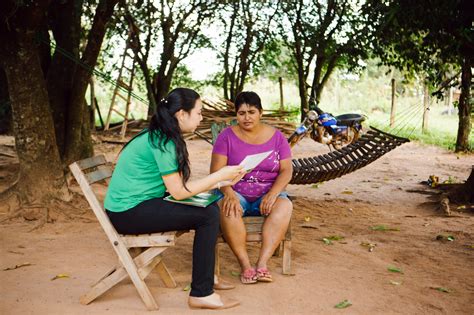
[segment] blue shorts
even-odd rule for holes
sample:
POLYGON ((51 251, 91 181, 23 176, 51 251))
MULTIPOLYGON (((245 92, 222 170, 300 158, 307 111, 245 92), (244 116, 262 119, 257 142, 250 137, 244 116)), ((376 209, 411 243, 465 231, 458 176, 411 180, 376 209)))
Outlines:
MULTIPOLYGON (((260 205, 263 198, 263 196, 252 202, 249 201, 243 196, 237 192, 234 191, 237 197, 238 197, 243 210, 243 216, 261 216, 260 209, 260 205)), ((282 198, 289 199, 288 196, 287 192, 284 191, 279 194, 277 198, 282 198)), ((216 189, 216 194, 220 194, 222 197, 223 195, 221 191, 216 189)))

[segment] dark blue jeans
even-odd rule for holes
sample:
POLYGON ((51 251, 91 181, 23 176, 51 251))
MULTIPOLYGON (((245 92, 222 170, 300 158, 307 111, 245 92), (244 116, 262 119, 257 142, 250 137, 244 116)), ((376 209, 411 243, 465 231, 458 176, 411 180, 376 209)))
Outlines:
POLYGON ((195 230, 193 249, 193 262, 191 291, 190 295, 196 297, 202 297, 207 296, 213 293, 215 257, 215 249, 217 238, 219 231, 219 209, 216 203, 212 204, 205 208, 191 206, 165 201, 161 198, 155 198, 141 203, 133 208, 123 212, 114 212, 106 210, 106 212, 118 233, 123 234, 141 234, 181 230, 195 230))

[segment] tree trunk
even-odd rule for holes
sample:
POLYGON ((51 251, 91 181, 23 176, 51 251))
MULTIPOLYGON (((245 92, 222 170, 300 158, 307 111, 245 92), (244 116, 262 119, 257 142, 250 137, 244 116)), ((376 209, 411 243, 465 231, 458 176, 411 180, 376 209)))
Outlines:
POLYGON ((304 69, 303 60, 296 60, 297 65, 298 81, 298 88, 300 99, 300 100, 301 122, 304 119, 309 108, 307 90, 306 76, 304 73, 304 69))
MULTIPOLYGON (((54 2, 49 11, 51 22, 50 22, 56 44, 57 45, 53 55, 47 76, 47 83, 48 93, 54 120, 56 139, 60 156, 64 157, 66 145, 66 120, 69 101, 73 87, 73 81, 77 64, 75 61, 79 61, 79 49, 81 29, 80 22, 82 7, 82 1, 73 0, 69 0, 64 2, 54 2)), ((41 47, 50 47, 41 41, 41 47)))
POLYGON ((463 62, 462 69, 461 93, 460 97, 458 111, 459 119, 459 123, 456 144, 455 152, 467 151, 473 148, 469 148, 469 137, 471 129, 471 119, 472 105, 470 99, 470 89, 472 77, 471 63, 471 59, 467 56, 463 62))
POLYGON ((8 84, 12 107, 16 150, 20 161, 20 169, 17 190, 19 192, 22 203, 44 202, 51 197, 65 199, 69 195, 65 183, 62 166, 56 144, 53 121, 50 110, 46 86, 37 49, 31 37, 23 34, 16 33, 16 47, 9 46, 9 55, 2 58, 8 84))
POLYGON ((12 132, 12 122, 11 105, 10 98, 8 92, 8 88, 7 79, 4 70, 0 68, 0 134, 4 134, 12 132))
POLYGON ((98 5, 93 24, 88 36, 87 46, 80 62, 87 67, 78 67, 75 73, 69 104, 70 107, 68 112, 67 121, 68 126, 66 134, 66 141, 67 141, 65 158, 64 160, 65 164, 69 164, 75 161, 92 155, 93 150, 91 138, 82 134, 84 121, 84 111, 86 110, 85 101, 85 93, 92 74, 92 70, 96 63, 107 27, 107 24, 111 17, 118 0, 101 0, 98 5))

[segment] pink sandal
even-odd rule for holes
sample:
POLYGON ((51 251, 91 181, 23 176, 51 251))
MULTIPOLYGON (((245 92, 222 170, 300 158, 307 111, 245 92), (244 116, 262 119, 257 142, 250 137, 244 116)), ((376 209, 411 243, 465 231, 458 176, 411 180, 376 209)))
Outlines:
POLYGON ((242 272, 241 271, 240 280, 242 283, 243 284, 252 284, 257 282, 257 273, 255 269, 253 268, 249 268, 242 272))
POLYGON ((264 282, 271 282, 273 281, 272 276, 270 272, 267 268, 263 267, 265 268, 260 268, 256 269, 256 271, 257 281, 264 282))

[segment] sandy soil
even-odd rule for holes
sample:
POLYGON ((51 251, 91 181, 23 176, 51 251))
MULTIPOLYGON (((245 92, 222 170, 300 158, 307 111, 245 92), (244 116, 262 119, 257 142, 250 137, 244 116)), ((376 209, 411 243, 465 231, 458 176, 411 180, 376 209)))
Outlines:
MULTIPOLYGON (((293 276, 282 276, 280 258, 271 258, 270 265, 275 281, 269 284, 241 285, 235 275, 238 270, 238 264, 228 248, 223 248, 222 267, 223 276, 238 287, 221 295, 239 298, 242 306, 221 312, 235 314, 474 314, 474 217, 472 212, 456 212, 448 218, 433 204, 427 195, 409 190, 430 191, 429 187, 419 183, 433 174, 444 180, 451 177, 464 182, 474 164, 474 155, 456 155, 438 148, 410 143, 402 146, 364 168, 346 176, 317 186, 289 186, 288 191, 294 197, 293 234, 293 276), (321 239, 336 235, 344 238, 327 246, 321 239), (353 305, 345 309, 335 309, 335 305, 347 298, 353 305), (383 225, 396 230, 388 231, 375 231, 370 227, 383 225), (454 241, 436 241, 437 235, 454 236, 454 241), (360 244, 365 242, 375 244, 373 252, 360 244), (388 267, 400 268, 404 273, 389 272, 388 267), (437 287, 446 288, 449 293, 438 291, 437 287)), ((0 314, 148 314, 130 281, 124 281, 88 306, 79 304, 79 298, 116 260, 113 250, 85 202, 76 196, 73 208, 53 211, 52 216, 56 221, 32 232, 28 232, 36 222, 17 219, 0 224, 0 314), (11 271, 3 269, 24 263, 32 264, 11 271), (70 277, 52 280, 57 274, 66 274, 70 277)), ((192 233, 180 237, 177 246, 166 251, 165 261, 178 283, 178 288, 166 289, 156 274, 152 274, 146 281, 160 305, 160 314, 187 314, 193 312, 186 305, 187 292, 183 290, 190 281, 192 233)), ((202 140, 189 141, 194 176, 207 174, 211 147, 202 140)), ((0 154, 0 191, 13 180, 17 166, 15 159, 0 154)), ((327 152, 325 147, 308 140, 297 146, 294 151, 295 156, 308 156, 327 152)), ((97 146, 97 153, 106 153, 108 160, 114 160, 117 150, 116 146, 103 144, 97 146)), ((250 254, 255 260, 259 248, 251 245, 250 254)), ((1 146, 2 152, 14 152, 10 147, 1 146)), ((0 216, 9 210, 0 204, 0 216)))

